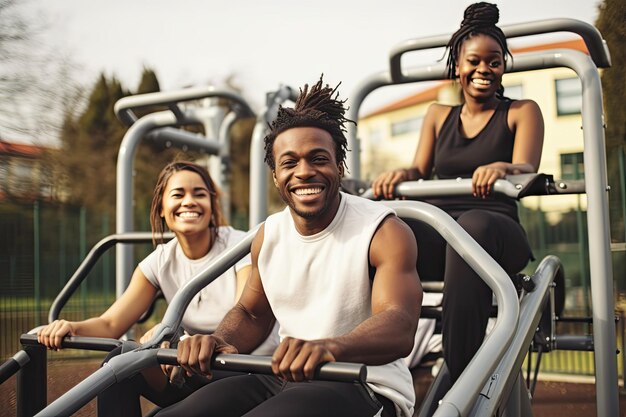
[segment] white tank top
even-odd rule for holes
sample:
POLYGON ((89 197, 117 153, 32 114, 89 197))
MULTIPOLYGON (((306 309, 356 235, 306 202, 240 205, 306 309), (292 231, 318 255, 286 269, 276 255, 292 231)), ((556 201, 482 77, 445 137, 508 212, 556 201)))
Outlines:
MULTIPOLYGON (((394 211, 378 203, 341 192, 341 202, 336 216, 327 228, 313 236, 302 236, 297 232, 289 208, 271 216, 265 222, 263 244, 259 254, 258 266, 265 292, 273 312, 280 326, 279 334, 281 339, 287 336, 305 340, 337 337, 351 331, 371 315, 371 284, 369 276, 369 249, 371 241, 380 223, 394 211)), ((399 416, 412 416, 415 399, 411 376, 406 365, 400 359, 389 364, 380 366, 368 366, 368 385, 376 392, 394 401, 399 416)))

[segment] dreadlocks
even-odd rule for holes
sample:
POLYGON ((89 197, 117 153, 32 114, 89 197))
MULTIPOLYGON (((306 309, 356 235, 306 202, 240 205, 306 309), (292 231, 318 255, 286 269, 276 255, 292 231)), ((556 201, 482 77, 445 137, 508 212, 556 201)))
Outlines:
POLYGON ((333 89, 323 83, 323 74, 317 83, 310 88, 307 83, 301 90, 294 108, 287 108, 280 106, 276 117, 270 126, 270 131, 265 138, 265 161, 271 169, 275 170, 275 162, 273 152, 273 145, 277 136, 286 130, 297 127, 315 127, 325 130, 332 136, 335 146, 335 153, 337 164, 345 166, 345 161, 347 149, 347 140, 345 136, 346 129, 344 125, 347 122, 357 123, 344 117, 346 109, 344 106, 345 100, 339 100, 337 89, 340 83, 333 89))
MULTIPOLYGON (((503 57, 506 65, 506 56, 512 56, 508 48, 506 37, 500 28, 496 25, 499 20, 499 10, 497 5, 485 2, 478 2, 467 7, 464 13, 464 18, 459 29, 454 33, 446 47, 449 52, 447 62, 447 75, 449 79, 455 79, 455 68, 458 63, 458 59, 463 42, 469 38, 476 35, 483 34, 491 37, 497 41, 503 52, 503 57)), ((498 96, 502 96, 503 92, 503 87, 501 86, 498 92, 498 96)))

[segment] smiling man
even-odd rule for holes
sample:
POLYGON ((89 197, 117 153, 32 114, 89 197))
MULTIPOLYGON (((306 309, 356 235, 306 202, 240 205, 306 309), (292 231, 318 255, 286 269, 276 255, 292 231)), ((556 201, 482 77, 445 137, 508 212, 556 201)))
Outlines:
POLYGON ((415 399, 411 376, 402 358, 411 352, 420 311, 422 292, 416 270, 417 247, 412 232, 392 211, 381 204, 340 192, 340 183, 344 173, 347 144, 344 132, 344 102, 334 97, 335 91, 322 83, 321 78, 310 90, 306 84, 294 108, 281 108, 265 140, 266 161, 271 169, 276 187, 287 206, 283 211, 269 217, 252 243, 252 271, 239 302, 228 314, 213 334, 188 338, 178 345, 178 361, 188 373, 210 376, 210 359, 215 352, 244 353, 252 351, 271 329, 275 320, 280 326, 281 343, 272 356, 273 376, 246 375, 227 378, 208 385, 185 400, 160 412, 159 416, 179 415, 234 416, 393 416, 408 417, 412 415, 415 399), (312 381, 317 365, 330 361, 357 362, 369 365, 367 382, 360 384, 312 381))

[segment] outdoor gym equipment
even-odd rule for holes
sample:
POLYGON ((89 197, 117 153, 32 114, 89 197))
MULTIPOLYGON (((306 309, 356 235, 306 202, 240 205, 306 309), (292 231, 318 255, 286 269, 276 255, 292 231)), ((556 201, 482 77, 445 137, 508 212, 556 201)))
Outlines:
MULTIPOLYGON (((611 62, 608 48, 599 31, 591 25, 574 19, 551 19, 540 21, 501 26, 502 31, 509 38, 556 32, 570 32, 580 35, 584 41, 590 55, 569 49, 559 49, 519 54, 515 54, 506 72, 518 72, 560 67, 570 68, 579 76, 582 86, 582 129, 583 133, 585 170, 584 188, 587 198, 587 215, 593 323, 593 335, 595 350, 596 400, 598 417, 612 417, 618 415, 618 385, 614 312, 613 275, 610 253, 610 245, 607 174, 602 106, 602 92, 598 68, 610 67, 611 62)), ((360 106, 367 95, 380 87, 417 82, 441 80, 446 78, 444 62, 418 68, 402 68, 402 59, 407 53, 435 48, 444 48, 450 38, 449 34, 408 40, 399 44, 391 50, 389 70, 375 74, 364 80, 350 98, 349 119, 358 120, 360 106)), ((359 155, 360 148, 355 126, 348 125, 348 140, 351 151, 347 158, 348 174, 358 179, 360 174, 359 155)))

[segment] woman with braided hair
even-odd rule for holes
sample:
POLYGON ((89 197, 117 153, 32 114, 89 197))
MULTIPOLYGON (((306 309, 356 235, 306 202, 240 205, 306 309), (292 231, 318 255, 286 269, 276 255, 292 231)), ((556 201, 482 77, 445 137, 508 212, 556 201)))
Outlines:
MULTIPOLYGON (((537 104, 531 100, 511 100, 505 97, 501 82, 509 52, 505 35, 496 25, 499 18, 498 7, 481 1, 466 8, 460 29, 453 34, 447 46, 449 52, 447 66, 449 78, 458 80, 462 89, 464 103, 457 106, 432 104, 426 113, 418 146, 412 165, 408 168, 385 172, 375 179, 372 186, 376 196, 388 199, 394 198, 394 188, 399 182, 437 177, 441 179, 472 178, 473 196, 459 196, 427 200, 446 211, 510 274, 518 273, 533 256, 524 231, 519 223, 516 202, 509 198, 492 195, 494 181, 507 175, 536 172, 541 158, 544 131, 542 115, 537 104)), ((454 250, 446 246, 445 241, 430 228, 415 224, 421 260, 429 261, 417 263, 421 279, 444 279, 443 320, 442 329, 444 357, 453 381, 459 377, 482 343, 491 307, 492 297, 490 289, 454 250)))

